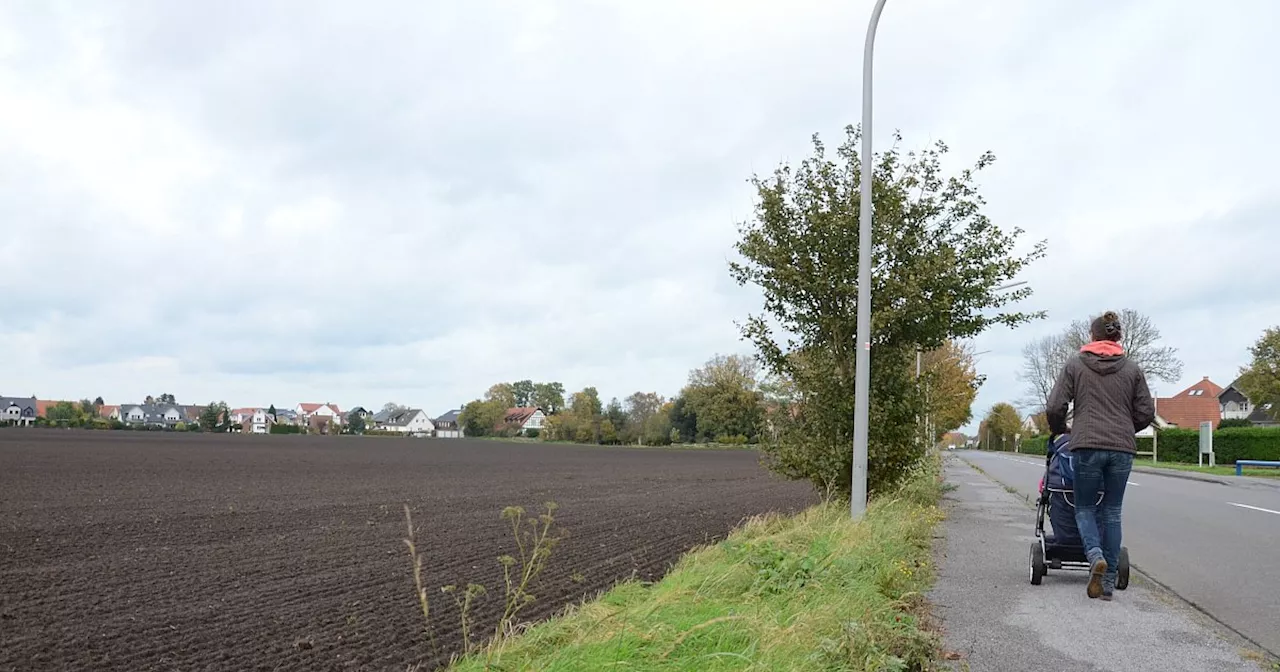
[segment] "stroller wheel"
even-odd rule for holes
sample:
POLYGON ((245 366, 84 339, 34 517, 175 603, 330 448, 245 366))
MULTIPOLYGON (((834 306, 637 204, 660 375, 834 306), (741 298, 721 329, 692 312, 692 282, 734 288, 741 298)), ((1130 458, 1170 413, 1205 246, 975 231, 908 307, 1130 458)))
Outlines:
POLYGON ((1128 551, 1126 547, 1122 547, 1120 551, 1117 573, 1116 588, 1119 590, 1124 590, 1128 587, 1130 576, 1130 561, 1128 551))
POLYGON ((1031 585, 1041 585, 1042 580, 1046 573, 1043 549, 1038 541, 1031 543, 1029 559, 1029 576, 1031 585))

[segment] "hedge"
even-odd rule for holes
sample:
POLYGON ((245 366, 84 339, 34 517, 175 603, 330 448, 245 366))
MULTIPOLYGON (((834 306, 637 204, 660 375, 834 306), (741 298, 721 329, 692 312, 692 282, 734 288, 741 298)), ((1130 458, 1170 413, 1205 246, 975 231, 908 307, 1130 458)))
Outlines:
MULTIPOLYGON (((1228 427, 1213 432, 1213 446, 1216 464, 1234 464, 1236 460, 1245 459, 1280 461, 1280 428, 1248 427, 1228 427)), ((1157 460, 1167 462, 1198 463, 1199 430, 1170 428, 1159 432, 1157 447, 1157 460)), ((1021 453, 1045 455, 1048 436, 1040 436, 1022 440, 1021 453)), ((1137 437, 1138 452, 1151 452, 1151 437, 1137 437)))

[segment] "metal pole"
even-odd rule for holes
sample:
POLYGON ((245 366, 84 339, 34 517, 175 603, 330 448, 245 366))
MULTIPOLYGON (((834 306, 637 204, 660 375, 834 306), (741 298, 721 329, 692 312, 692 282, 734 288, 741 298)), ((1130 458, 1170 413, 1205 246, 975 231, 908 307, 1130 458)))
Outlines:
POLYGON ((851 487, 851 517, 857 521, 865 513, 867 501, 867 475, 871 326, 871 284, 872 191, 874 160, 872 145, 872 83, 874 42, 876 31, 886 0, 877 0, 869 22, 864 45, 861 131, 862 135, 858 272, 858 286, 856 330, 854 436, 851 487))

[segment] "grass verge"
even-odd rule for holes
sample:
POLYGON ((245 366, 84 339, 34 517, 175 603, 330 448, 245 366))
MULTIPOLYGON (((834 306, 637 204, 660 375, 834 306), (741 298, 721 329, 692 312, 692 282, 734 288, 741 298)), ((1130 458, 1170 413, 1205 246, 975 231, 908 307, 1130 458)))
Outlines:
POLYGON ((484 670, 596 670, 618 668, 652 670, 924 670, 937 652, 937 637, 928 624, 927 606, 923 594, 933 582, 931 547, 933 530, 943 516, 938 502, 944 489, 939 458, 924 463, 900 490, 873 500, 862 522, 850 522, 847 506, 825 503, 792 517, 772 515, 751 519, 721 543, 686 554, 665 578, 655 584, 623 583, 597 600, 568 609, 564 615, 529 628, 516 637, 501 639, 450 667, 457 672, 484 670))
MULTIPOLYGON (((1212 467, 1190 464, 1167 462, 1153 462, 1149 459, 1140 458, 1134 460, 1134 465, 1154 468, 1193 472, 1222 476, 1235 476, 1235 465, 1219 465, 1212 467)), ((1280 469, 1272 468, 1255 468, 1245 467, 1242 474, 1248 476, 1270 478, 1280 478, 1280 469)))

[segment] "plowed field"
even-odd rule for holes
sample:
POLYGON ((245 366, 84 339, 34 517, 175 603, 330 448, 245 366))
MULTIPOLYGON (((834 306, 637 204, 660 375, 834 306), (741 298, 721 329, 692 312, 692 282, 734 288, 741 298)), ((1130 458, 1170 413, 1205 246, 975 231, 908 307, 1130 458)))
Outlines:
POLYGON ((517 504, 535 513, 546 499, 558 503, 557 524, 566 533, 523 616, 540 619, 631 576, 655 580, 687 549, 722 537, 745 517, 769 511, 793 512, 815 501, 807 485, 781 481, 763 471, 754 452, 606 448, 452 440, 422 440, 363 437, 234 436, 0 429, 0 670, 379 670, 434 669, 462 646, 458 611, 439 586, 481 582, 490 592, 474 607, 475 631, 491 634, 501 609, 501 569, 496 557, 513 550, 511 535, 499 513, 517 504), (430 594, 437 651, 429 643, 414 592, 403 507, 412 508, 430 594))

